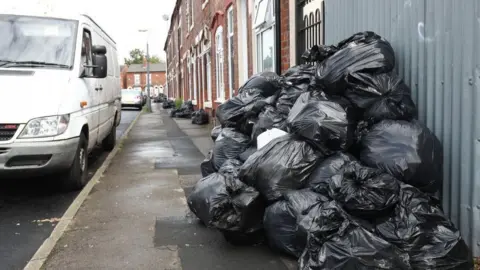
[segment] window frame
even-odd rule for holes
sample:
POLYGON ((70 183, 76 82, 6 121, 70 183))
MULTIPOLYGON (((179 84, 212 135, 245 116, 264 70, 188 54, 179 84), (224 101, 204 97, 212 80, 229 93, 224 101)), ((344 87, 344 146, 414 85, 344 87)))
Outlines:
POLYGON ((216 81, 216 102, 220 103, 225 101, 225 93, 224 70, 224 62, 223 33, 223 26, 218 26, 215 32, 215 49, 216 81))
POLYGON ((233 97, 234 91, 234 65, 233 67, 234 62, 232 58, 234 57, 234 47, 233 49, 234 41, 234 22, 233 5, 227 9, 227 40, 228 62, 228 80, 229 92, 230 98, 233 97))
POLYGON ((139 73, 135 73, 134 76, 134 85, 137 86, 141 84, 141 78, 139 73))
MULTIPOLYGON (((256 50, 254 67, 255 65, 256 72, 260 72, 264 71, 263 62, 263 36, 266 31, 272 30, 273 37, 273 41, 276 39, 275 26, 275 0, 255 0, 255 5, 254 9, 257 14, 259 4, 264 1, 267 1, 265 20, 259 24, 255 24, 255 20, 252 23, 255 36, 254 41, 256 50)), ((275 42, 273 42, 272 61, 272 71, 274 71, 276 60, 276 46, 275 42)), ((252 18, 253 21, 257 18, 252 18)))

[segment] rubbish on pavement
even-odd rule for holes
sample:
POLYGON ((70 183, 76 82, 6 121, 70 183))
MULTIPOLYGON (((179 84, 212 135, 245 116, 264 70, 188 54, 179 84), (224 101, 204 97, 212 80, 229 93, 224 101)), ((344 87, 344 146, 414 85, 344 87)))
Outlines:
POLYGON ((169 109, 174 107, 175 106, 175 102, 172 100, 167 100, 162 103, 162 108, 165 109, 169 109))
POLYGON ((441 143, 433 133, 425 126, 418 121, 414 120, 410 122, 402 121, 385 120, 373 126, 369 132, 365 135, 361 142, 360 160, 368 166, 379 168, 387 172, 405 183, 409 184, 418 188, 425 192, 434 193, 440 189, 443 181, 443 152, 441 143))
POLYGON ((215 126, 211 131, 211 137, 213 141, 214 143, 220 134, 221 134, 222 128, 221 126, 215 126))
POLYGON ((458 231, 450 220, 443 213, 440 201, 422 192, 416 188, 406 184, 402 184, 399 197, 400 201, 389 219, 378 223, 376 227, 376 231, 378 235, 387 241, 395 245, 409 255, 410 259, 410 263, 413 269, 472 269, 473 265, 473 259, 468 247, 458 231))
POLYGON ((348 111, 337 102, 329 100, 319 93, 310 92, 306 92, 299 97, 291 110, 286 122, 287 128, 290 133, 300 136, 304 139, 312 143, 324 154, 329 155, 334 151, 346 150, 351 144, 355 127, 353 117, 346 112, 348 111))
POLYGON ((208 154, 206 159, 202 162, 200 166, 202 177, 205 177, 211 174, 216 172, 216 171, 213 164, 213 150, 210 150, 208 154))
POLYGON ((203 125, 208 124, 209 122, 209 116, 207 112, 205 110, 201 109, 197 111, 192 115, 192 124, 203 125))
POLYGON ((321 89, 329 94, 333 94, 340 95, 344 93, 346 89, 346 77, 353 73, 361 72, 380 73, 389 72, 393 70, 395 66, 395 60, 394 51, 389 42, 372 32, 358 33, 347 39, 341 42, 336 46, 340 49, 335 53, 317 65, 315 82, 321 89))
POLYGON ((285 191, 302 189, 306 185, 306 181, 318 158, 313 148, 307 143, 303 141, 297 140, 290 135, 285 135, 271 141, 252 155, 243 165, 240 170, 240 180, 245 183, 256 188, 264 197, 268 201, 271 203, 281 198, 285 191))
POLYGON ((284 196, 285 200, 279 201, 271 205, 266 209, 264 219, 264 224, 266 236, 269 246, 276 250, 280 251, 295 257, 299 258, 305 248, 307 240, 307 231, 301 230, 297 224, 297 218, 301 216, 303 212, 307 210, 316 203, 320 201, 327 201, 328 199, 322 195, 314 192, 308 189, 303 190, 299 190, 286 192, 284 196))
POLYGON ((250 137, 239 132, 232 128, 224 128, 216 140, 214 145, 213 152, 213 163, 216 170, 220 169, 224 162, 229 159, 235 159, 249 147, 250 137))
POLYGON ((411 89, 393 72, 374 74, 366 73, 352 73, 347 78, 348 86, 345 95, 350 101, 358 107, 365 110, 363 119, 373 124, 385 119, 398 120, 404 120, 409 121, 417 117, 417 109, 411 97, 411 89))
POLYGON ((276 128, 272 128, 272 129, 266 131, 260 134, 257 139, 257 149, 261 149, 271 141, 279 137, 281 137, 288 134, 288 133, 282 130, 276 128))
POLYGON ((212 130, 213 152, 201 165, 203 177, 195 186, 188 199, 189 208, 206 224, 220 231, 228 242, 237 245, 254 245, 266 240, 271 248, 298 258, 299 270, 339 269, 472 269, 472 256, 458 230, 442 211, 439 201, 431 194, 442 189, 443 150, 440 142, 430 130, 417 120, 417 109, 412 100, 410 89, 394 70, 395 62, 394 52, 389 42, 373 32, 360 32, 334 45, 315 45, 301 57, 310 63, 292 67, 279 76, 271 72, 263 72, 252 77, 239 89, 238 94, 219 106, 215 113, 221 124, 212 130))
POLYGON ((194 109, 192 101, 187 101, 183 103, 179 109, 172 109, 170 113, 171 118, 172 117, 185 118, 191 118, 192 115, 194 111, 194 109))

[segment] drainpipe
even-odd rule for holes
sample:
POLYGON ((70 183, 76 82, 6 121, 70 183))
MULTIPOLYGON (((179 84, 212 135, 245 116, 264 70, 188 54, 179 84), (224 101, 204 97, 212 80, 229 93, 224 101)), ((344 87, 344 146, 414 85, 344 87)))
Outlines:
POLYGON ((275 1, 275 16, 276 20, 275 27, 275 51, 276 59, 275 64, 276 62, 275 69, 276 72, 279 76, 281 73, 281 69, 282 65, 281 60, 281 26, 280 21, 281 23, 280 12, 280 0, 272 0, 275 1))

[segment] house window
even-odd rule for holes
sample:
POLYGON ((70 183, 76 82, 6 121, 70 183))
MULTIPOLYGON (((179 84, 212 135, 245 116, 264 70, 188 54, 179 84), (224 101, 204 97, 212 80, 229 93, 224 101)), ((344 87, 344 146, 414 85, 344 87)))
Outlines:
POLYGON ((219 26, 217 29, 215 36, 216 46, 216 53, 215 57, 216 61, 216 89, 217 101, 222 101, 225 99, 224 82, 224 76, 223 69, 224 71, 223 48, 223 27, 219 26))
POLYGON ((274 0, 257 0, 255 6, 254 27, 256 35, 256 62, 257 72, 268 71, 273 71, 275 63, 275 41, 274 28, 275 24, 274 9, 274 0))
POLYGON ((196 62, 196 58, 194 55, 192 58, 193 76, 193 99, 196 100, 197 100, 197 77, 196 62))
POLYGON ((233 9, 234 8, 230 7, 227 12, 227 16, 228 32, 227 36, 228 40, 228 75, 229 83, 230 97, 232 97, 234 93, 234 63, 233 59, 234 55, 233 40, 234 35, 233 14, 233 9))
POLYGON ((194 8, 193 5, 193 0, 187 0, 187 15, 186 13, 187 18, 187 22, 188 30, 190 31, 193 27, 194 24, 193 19, 194 18, 193 13, 194 8))
POLYGON ((150 73, 147 81, 147 75, 145 72, 145 85, 150 84, 148 85, 152 85, 152 74, 150 73))
POLYGON ((140 85, 140 74, 134 74, 134 85, 140 85))
POLYGON ((206 70, 206 78, 207 92, 207 96, 208 94, 207 100, 211 101, 212 99, 212 95, 211 76, 211 59, 210 52, 209 52, 205 54, 206 70))

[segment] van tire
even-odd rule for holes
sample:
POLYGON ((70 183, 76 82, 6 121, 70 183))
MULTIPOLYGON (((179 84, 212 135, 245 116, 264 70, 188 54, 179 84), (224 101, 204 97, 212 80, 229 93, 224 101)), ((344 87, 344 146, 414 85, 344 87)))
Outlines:
POLYGON ((59 175, 59 179, 61 182, 62 190, 67 191, 74 191, 82 189, 88 181, 88 141, 83 133, 79 136, 79 142, 73 163, 69 169, 59 175))
POLYGON ((106 151, 112 151, 114 148, 116 144, 116 124, 114 123, 112 127, 111 131, 107 137, 102 141, 102 148, 106 151))

